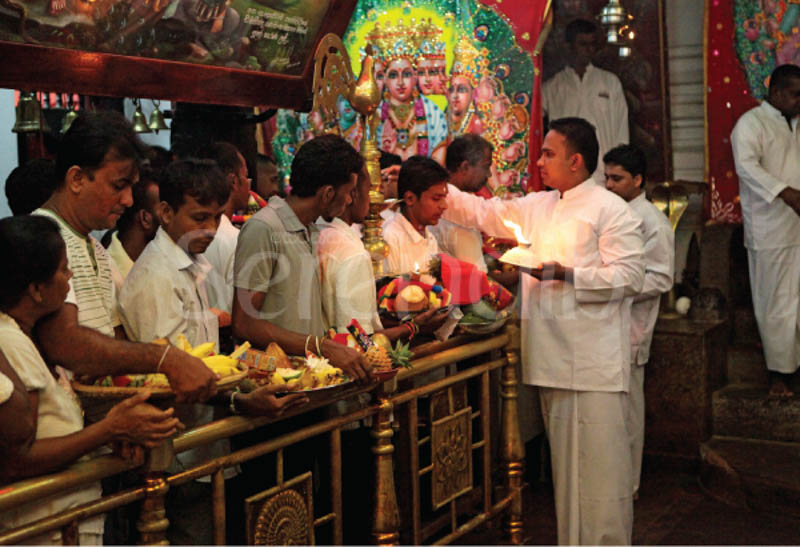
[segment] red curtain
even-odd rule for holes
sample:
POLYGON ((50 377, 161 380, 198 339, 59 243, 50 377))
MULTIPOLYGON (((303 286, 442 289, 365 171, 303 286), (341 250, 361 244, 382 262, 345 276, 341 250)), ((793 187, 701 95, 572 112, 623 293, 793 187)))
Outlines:
POLYGON ((718 222, 742 223, 738 180, 735 170, 730 141, 730 134, 738 118, 745 112, 759 103, 752 96, 746 77, 735 50, 735 35, 734 0, 706 0, 705 52, 706 114, 706 179, 711 186, 706 206, 706 217, 718 222))
POLYGON ((537 191, 543 189, 535 163, 538 158, 543 138, 542 116, 540 91, 541 87, 542 55, 534 55, 540 35, 548 21, 548 13, 551 9, 549 0, 480 0, 484 5, 491 6, 496 12, 505 16, 514 32, 518 43, 524 50, 532 54, 535 72, 531 95, 531 125, 529 133, 529 155, 530 165, 529 170, 530 176, 528 191, 537 191))

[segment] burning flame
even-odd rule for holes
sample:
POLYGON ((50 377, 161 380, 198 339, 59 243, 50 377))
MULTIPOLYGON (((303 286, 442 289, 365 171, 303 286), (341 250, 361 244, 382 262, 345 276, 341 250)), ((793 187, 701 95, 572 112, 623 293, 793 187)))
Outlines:
POLYGON ((518 245, 530 245, 530 242, 523 236, 522 231, 520 226, 513 222, 508 220, 504 220, 503 222, 505 226, 514 231, 515 238, 517 241, 518 245))
POLYGON ((420 268, 418 263, 416 261, 414 264, 413 274, 419 274, 420 272, 420 268))

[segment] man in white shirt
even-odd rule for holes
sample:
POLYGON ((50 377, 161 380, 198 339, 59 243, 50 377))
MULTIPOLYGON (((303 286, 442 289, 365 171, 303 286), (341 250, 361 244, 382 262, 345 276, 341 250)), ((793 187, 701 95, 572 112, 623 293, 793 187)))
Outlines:
POLYGON ((404 162, 398 176, 398 193, 403 201, 399 213, 388 219, 383 226, 383 237, 390 249, 385 262, 384 272, 394 275, 413 272, 426 272, 431 258, 440 252, 436 238, 428 227, 436 225, 447 207, 447 198, 449 174, 444 168, 432 159, 422 156, 412 156, 404 162))
POLYGON ((800 262, 800 155, 800 134, 797 127, 800 110, 800 68, 794 65, 783 65, 776 68, 771 75, 767 100, 742 115, 730 135, 736 169, 740 183, 740 195, 744 227, 744 243, 748 253, 750 279, 754 310, 770 375, 770 398, 789 398, 793 396, 790 383, 800 361, 800 262))
POLYGON ((485 199, 451 188, 445 217, 462 224, 481 227, 488 235, 530 240, 531 266, 522 277, 522 366, 524 383, 539 386, 543 418, 550 443, 559 544, 630 544, 633 516, 631 451, 627 428, 630 351, 630 297, 641 291, 644 275, 641 223, 623 200, 597 185, 590 176, 596 166, 598 145, 592 126, 583 119, 569 118, 551 122, 538 163, 544 184, 556 191, 532 193, 514 200, 485 199), (517 233, 506 225, 506 220, 517 224, 517 233))
MULTIPOLYGON (((447 148, 445 164, 450 176, 450 184, 464 192, 473 193, 481 189, 486 183, 491 173, 493 145, 478 135, 468 133, 455 138, 447 148)), ((483 242, 480 230, 459 225, 442 218, 435 226, 429 228, 436 238, 440 249, 444 252, 460 260, 473 264, 485 274, 488 270, 483 254, 483 242)))
POLYGON ((205 280, 212 267, 203 254, 213 240, 230 192, 228 181, 211 160, 183 160, 171 164, 165 171, 160 190, 162 199, 160 211, 162 222, 153 240, 149 243, 126 279, 119 296, 119 305, 122 322, 130 339, 138 341, 149 341, 165 337, 174 345, 178 345, 178 335, 184 335, 193 346, 211 341, 218 344, 218 322, 208 303, 205 280))
MULTIPOLYGON (((340 333, 345 333, 352 319, 356 319, 368 333, 381 332, 391 340, 409 336, 409 330, 403 325, 384 329, 378 314, 375 281, 371 258, 361 239, 361 224, 368 216, 370 203, 369 198, 370 182, 367 170, 363 167, 353 194, 353 201, 340 216, 330 221, 320 218, 316 222, 321 229, 317 242, 317 251, 319 259, 323 309, 328 320, 340 333)), ((441 314, 434 318, 436 310, 429 310, 416 316, 413 321, 422 331, 433 332, 443 323, 446 316, 441 314)))
POLYGON ((127 120, 119 114, 111 112, 83 113, 73 123, 60 142, 56 164, 56 178, 60 181, 50 199, 34 213, 50 217, 57 222, 67 246, 69 266, 73 273, 65 306, 37 324, 37 335, 43 355, 73 372, 92 376, 161 372, 167 376, 179 402, 206 400, 216 392, 215 377, 200 359, 179 351, 165 351, 164 346, 153 344, 136 344, 114 338, 124 336, 116 312, 116 292, 112 280, 110 260, 104 248, 89 234, 93 231, 112 228, 123 212, 132 202, 131 189, 138 179, 138 169, 145 149, 127 120))
MULTIPOLYGON (((203 255, 214 237, 230 193, 229 181, 212 160, 189 159, 173 163, 165 171, 160 190, 162 200, 160 210, 162 225, 135 264, 124 284, 119 299, 120 312, 126 331, 131 339, 141 341, 165 338, 176 345, 178 335, 184 335, 193 346, 208 342, 219 343, 217 316, 210 310, 204 280, 212 267, 203 255)), ((169 531, 171 541, 175 543, 209 544, 212 540, 211 523, 207 516, 210 509, 210 486, 194 484, 178 486, 168 509, 172 525, 169 531), (189 504, 198 511, 186 511, 189 504)), ((218 402, 254 415, 254 401, 272 403, 277 413, 291 401, 275 399, 272 391, 264 389, 245 394, 229 393, 218 398, 218 402)), ((176 455, 177 468, 172 471, 179 471, 229 453, 228 439, 176 455)), ((177 413, 186 427, 195 427, 214 420, 215 408, 208 405, 178 405, 177 413)), ((225 479, 235 475, 235 468, 226 468, 225 479)), ((209 483, 208 477, 197 480, 201 483, 209 483)), ((305 397, 292 397, 305 402, 305 397)))
POLYGON ((225 314, 219 314, 221 328, 230 325, 230 314, 232 309, 233 291, 233 275, 235 251, 239 233, 239 229, 233 226, 230 220, 236 211, 242 211, 246 209, 249 201, 251 184, 245 159, 236 147, 227 142, 217 142, 200 152, 199 157, 214 160, 226 177, 230 185, 231 191, 215 236, 204 255, 213 267, 206 281, 209 303, 213 309, 220 310, 225 314))
POLYGON ((542 85, 542 108, 547 114, 550 120, 573 116, 585 119, 594 125, 599 145, 599 154, 596 162, 598 168, 591 174, 598 184, 604 185, 605 181, 602 158, 607 151, 620 144, 627 144, 629 140, 628 109, 622 86, 618 77, 610 72, 596 67, 591 62, 599 46, 597 29, 593 22, 581 19, 573 20, 566 28, 565 37, 569 48, 568 65, 542 85))
POLYGON ((666 216, 647 199, 643 188, 647 170, 646 155, 639 149, 631 145, 621 145, 608 152, 604 157, 606 180, 606 188, 625 200, 643 222, 645 275, 642 291, 634 297, 631 312, 631 350, 630 413, 629 430, 631 435, 634 493, 636 497, 639 488, 644 437, 644 422, 645 414, 644 387, 645 365, 648 361, 651 342, 659 308, 660 296, 672 287, 674 275, 674 232, 666 216))
POLYGON ((132 187, 133 204, 127 208, 117 222, 116 229, 108 232, 103 236, 102 242, 116 268, 112 269, 112 275, 117 293, 121 288, 134 263, 142 253, 145 247, 155 236, 159 221, 156 210, 160 201, 159 197, 158 176, 155 171, 148 168, 144 168, 140 171, 139 182, 132 187))

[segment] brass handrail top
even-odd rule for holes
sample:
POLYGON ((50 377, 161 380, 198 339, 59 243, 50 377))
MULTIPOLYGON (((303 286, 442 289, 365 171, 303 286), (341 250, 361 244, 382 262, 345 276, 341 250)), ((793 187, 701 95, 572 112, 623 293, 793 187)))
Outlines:
MULTIPOLYGON (((117 456, 109 454, 76 463, 60 472, 39 476, 0 486, 0 513, 28 502, 94 482, 137 467, 117 456)), ((178 453, 213 442, 328 405, 352 396, 377 389, 382 384, 374 384, 362 387, 354 387, 338 394, 338 396, 301 407, 277 419, 230 416, 192 429, 174 439, 174 452, 178 453)), ((502 333, 491 337, 485 338, 471 336, 459 337, 452 341, 426 343, 420 345, 424 357, 411 361, 414 368, 400 371, 397 379, 406 379, 427 371, 502 347, 509 342, 509 335, 502 333), (476 340, 452 348, 453 342, 476 340), (448 348, 441 351, 435 351, 437 346, 448 348)))

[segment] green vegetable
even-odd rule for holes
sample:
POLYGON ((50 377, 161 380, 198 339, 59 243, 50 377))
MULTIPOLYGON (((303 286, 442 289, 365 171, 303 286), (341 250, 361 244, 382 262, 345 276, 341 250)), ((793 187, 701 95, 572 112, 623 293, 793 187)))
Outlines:
POLYGON ((479 300, 478 302, 462 307, 465 317, 460 321, 463 323, 479 323, 492 322, 497 320, 497 313, 493 307, 489 303, 484 300, 479 300), (467 317, 471 315, 476 316, 481 319, 467 321, 467 317))

